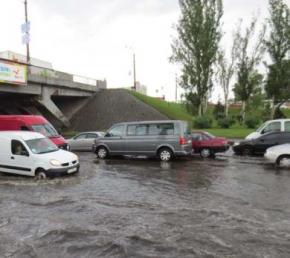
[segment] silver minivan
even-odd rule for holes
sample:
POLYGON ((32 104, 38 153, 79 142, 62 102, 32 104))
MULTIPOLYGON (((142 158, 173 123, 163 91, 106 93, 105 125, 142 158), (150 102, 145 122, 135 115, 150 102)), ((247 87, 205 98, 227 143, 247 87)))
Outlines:
POLYGON ((130 155, 137 156, 142 155, 151 157, 156 156, 162 161, 168 161, 177 156, 186 156, 192 154, 192 143, 190 135, 190 131, 187 122, 175 120, 173 121, 167 120, 169 121, 152 121, 132 122, 120 123, 116 124, 110 128, 104 137, 96 139, 93 150, 100 159, 104 159, 110 156, 119 155, 130 155))

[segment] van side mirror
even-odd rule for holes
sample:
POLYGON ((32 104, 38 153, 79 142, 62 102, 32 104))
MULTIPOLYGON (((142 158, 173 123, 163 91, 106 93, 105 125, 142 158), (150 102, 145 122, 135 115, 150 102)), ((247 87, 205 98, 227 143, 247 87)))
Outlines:
POLYGON ((111 137, 111 135, 108 131, 105 135, 105 137, 111 137))

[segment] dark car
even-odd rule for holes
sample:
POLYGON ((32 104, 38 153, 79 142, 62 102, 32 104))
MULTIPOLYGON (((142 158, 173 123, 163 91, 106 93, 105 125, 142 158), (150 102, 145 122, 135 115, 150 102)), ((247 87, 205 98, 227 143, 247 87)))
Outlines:
POLYGON ((228 150, 229 148, 229 143, 227 139, 221 137, 217 137, 207 132, 201 131, 199 132, 193 132, 192 135, 192 143, 193 153, 198 153, 204 158, 210 157, 214 157, 216 153, 224 152, 228 150))
POLYGON ((290 132, 274 132, 263 135, 256 139, 249 140, 245 140, 233 146, 233 149, 236 155, 263 155, 269 147, 271 147, 277 145, 288 143, 290 143, 290 132))

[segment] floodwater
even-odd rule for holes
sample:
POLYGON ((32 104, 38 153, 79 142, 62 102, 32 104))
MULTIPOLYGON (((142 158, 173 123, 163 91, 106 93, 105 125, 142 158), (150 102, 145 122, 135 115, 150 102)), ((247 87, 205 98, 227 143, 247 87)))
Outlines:
POLYGON ((122 257, 172 257, 176 258, 197 257, 219 257, 223 258, 246 257, 290 257, 290 169, 278 169, 264 164, 262 158, 241 158, 228 155, 219 157, 215 160, 203 160, 198 157, 177 160, 170 163, 161 163, 155 160, 133 159, 115 159, 99 162, 92 153, 80 153, 81 169, 78 175, 41 181, 23 177, 0 175, 0 257, 26 258, 37 257, 45 258, 122 257))

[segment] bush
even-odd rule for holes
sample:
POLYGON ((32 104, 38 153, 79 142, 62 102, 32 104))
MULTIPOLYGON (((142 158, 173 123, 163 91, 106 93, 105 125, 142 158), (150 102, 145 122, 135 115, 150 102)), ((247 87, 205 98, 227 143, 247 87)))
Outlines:
POLYGON ((198 129, 202 129, 211 128, 212 126, 212 119, 210 117, 204 116, 200 116, 202 117, 197 117, 194 121, 194 128, 198 129))
POLYGON ((245 125, 248 127, 246 128, 255 129, 260 123, 260 119, 256 117, 252 116, 254 117, 250 117, 246 118, 245 123, 245 125))
POLYGON ((217 122, 219 126, 220 127, 226 129, 230 128, 235 122, 236 121, 232 118, 222 118, 224 119, 219 119, 217 122))
POLYGON ((225 108, 219 101, 216 106, 215 104, 215 106, 213 111, 213 115, 214 117, 217 121, 225 118, 225 108))

